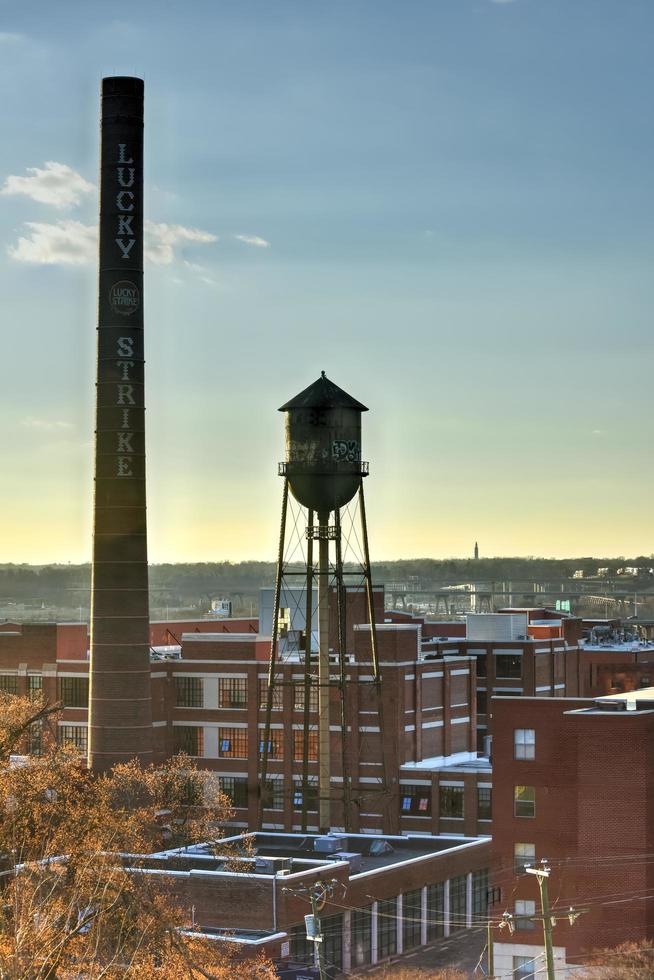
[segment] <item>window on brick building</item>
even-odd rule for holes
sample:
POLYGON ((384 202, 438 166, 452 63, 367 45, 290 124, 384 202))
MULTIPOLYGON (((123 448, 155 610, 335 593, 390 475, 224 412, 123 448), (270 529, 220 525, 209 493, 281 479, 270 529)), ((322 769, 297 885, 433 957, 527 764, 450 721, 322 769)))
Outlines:
POLYGON ((441 818, 463 819, 464 815, 464 791, 463 786, 445 786, 441 785, 439 790, 440 806, 440 814, 441 818))
POLYGON ((302 964, 309 965, 313 965, 314 961, 314 952, 315 944, 307 939, 306 932, 306 928, 304 924, 300 926, 293 926, 290 930, 290 957, 292 961, 302 964))
POLYGON ((516 874, 523 874, 525 867, 534 865, 535 859, 535 844, 531 843, 516 842, 514 845, 514 867, 516 874))
POLYGON ((431 785, 413 785, 401 784, 399 788, 400 804, 401 815, 431 816, 431 785))
POLYGON ((322 918, 321 923, 323 938, 324 955, 326 963, 330 964, 332 968, 336 968, 337 973, 342 970, 343 962, 343 914, 322 918))
MULTIPOLYGON (((281 729, 271 729, 267 747, 268 759, 279 760, 283 759, 283 743, 284 731, 281 729)), ((264 732, 260 730, 259 753, 263 756, 265 743, 263 736, 264 732)))
POLYGON ((219 776, 219 783, 221 791, 227 795, 235 808, 246 808, 248 804, 248 783, 247 778, 226 776, 219 776))
POLYGON ((61 725, 58 729, 58 741, 61 746, 76 749, 82 754, 86 754, 88 746, 87 725, 61 725))
POLYGON ((477 677, 487 677, 487 657, 486 652, 482 654, 477 656, 476 667, 476 673, 477 677))
POLYGON ((515 918, 515 925, 516 929, 531 930, 535 928, 536 924, 532 917, 536 914, 536 905, 534 900, 516 900, 514 908, 515 918))
POLYGON ((65 707, 79 707, 84 708, 88 707, 89 695, 89 677, 64 677, 58 678, 58 697, 65 707))
POLYGON ((173 726, 173 733, 175 749, 176 754, 182 752, 190 756, 197 757, 202 757, 204 753, 204 735, 203 728, 199 726, 187 726, 173 726))
POLYGON ((478 922, 487 917, 489 902, 489 874, 488 869, 482 869, 472 873, 472 909, 473 925, 478 922))
POLYGON ((439 882, 427 886, 427 940, 430 941, 437 938, 441 938, 444 933, 444 882, 439 882))
POLYGON ((478 820, 488 820, 492 819, 492 789, 489 787, 478 787, 477 792, 477 816, 478 820))
POLYGON ((218 687, 218 703, 220 708, 243 708, 247 707, 247 680, 244 678, 219 678, 218 687))
MULTIPOLYGON (((307 812, 314 812, 318 810, 318 785, 315 777, 310 777, 307 788, 307 812)), ((295 780, 293 791, 293 805, 295 810, 301 810, 303 801, 302 784, 299 780, 295 780)))
POLYGON ((535 730, 531 729, 514 729, 514 758, 517 760, 531 760, 535 759, 535 730))
POLYGON ((495 663, 495 673, 497 678, 506 679, 518 679, 522 677, 522 658, 520 655, 506 654, 496 654, 495 663))
POLYGON ((284 806, 284 782, 283 778, 269 778, 266 782, 266 788, 263 794, 263 801, 265 809, 283 810, 284 806))
MULTIPOLYGON (((283 710, 283 685, 282 676, 276 678, 273 686, 272 711, 283 710)), ((259 706, 262 711, 267 709, 268 691, 269 687, 267 678, 259 678, 259 706)))
POLYGON ((15 675, 5 675, 0 675, 0 692, 7 694, 16 695, 18 691, 18 677, 15 675))
POLYGON ((362 908, 353 910, 351 914, 351 962, 354 967, 370 965, 372 955, 372 909, 370 905, 362 908))
MULTIPOLYGON (((303 762, 304 744, 304 729, 293 729, 294 755, 294 761, 299 762, 303 762)), ((311 729, 307 732, 308 738, 308 762, 316 762, 318 759, 318 731, 315 729, 311 729)))
POLYGON ((516 785, 514 788, 514 813, 516 817, 535 817, 535 788, 531 786, 516 785))
MULTIPOLYGON (((294 710, 299 711, 304 711, 304 681, 296 681, 294 683, 294 710)), ((318 712, 318 688, 314 679, 310 687, 309 711, 313 712, 318 712)))
POLYGON ((175 677, 176 707, 202 708, 204 704, 203 679, 198 677, 175 677))
POLYGON ((450 931, 452 932, 466 928, 467 914, 467 875, 461 875, 450 880, 450 931))
POLYGON ((28 739, 27 750, 29 755, 36 756, 41 756, 43 749, 43 722, 40 720, 30 724, 28 731, 28 739))
POLYGON ((421 889, 417 889, 404 893, 402 903, 402 920, 403 948, 405 951, 419 946, 421 941, 421 923, 422 919, 421 898, 421 889))
POLYGON ((246 728, 221 727, 218 730, 218 749, 219 757, 224 758, 237 758, 246 759, 248 756, 248 736, 246 728))
POLYGON ((35 700, 41 697, 43 689, 43 680, 41 675, 32 674, 28 676, 28 695, 31 700, 35 700))
POLYGON ((395 898, 390 899, 378 902, 377 913, 378 959, 382 959, 395 954, 397 949, 397 902, 395 898))
POLYGON ((512 974, 513 980, 531 980, 538 975, 539 967, 538 960, 530 957, 522 956, 513 956, 513 972, 512 974))
POLYGON ((487 714, 487 694, 486 690, 477 690, 476 694, 477 706, 477 714, 487 714))

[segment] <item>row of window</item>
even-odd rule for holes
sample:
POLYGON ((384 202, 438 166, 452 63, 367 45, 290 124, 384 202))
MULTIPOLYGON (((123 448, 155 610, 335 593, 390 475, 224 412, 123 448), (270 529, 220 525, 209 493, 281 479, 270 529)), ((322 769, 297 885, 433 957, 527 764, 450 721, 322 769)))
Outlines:
MULTIPOLYGON (((402 893, 402 914, 398 915, 398 897, 378 901, 376 910, 377 960, 383 960, 396 954, 398 949, 398 931, 401 930, 402 947, 405 952, 421 945, 423 923, 426 924, 426 942, 443 937, 445 924, 445 882, 439 882, 425 887, 425 904, 423 913, 423 889, 417 889, 402 893)), ((472 906, 467 908, 467 875, 462 875, 449 880, 449 933, 466 929, 469 912, 474 922, 486 919, 488 907, 488 870, 483 870, 472 873, 472 906)), ((369 905, 352 911, 350 922, 350 938, 351 964, 353 968, 368 966, 372 963, 373 906, 369 905)), ((344 921, 342 915, 322 918, 321 924, 326 962, 340 970, 343 966, 343 933, 344 921)), ((291 957, 294 962, 312 964, 314 955, 313 943, 307 942, 305 926, 295 926, 290 930, 291 957)))
MULTIPOLYGON (((248 704, 247 678, 218 678, 218 707, 222 709, 245 709, 248 704)), ((176 707, 199 708, 205 707, 204 688, 204 679, 200 677, 181 677, 175 677, 176 707)), ((304 711, 305 689, 304 680, 293 681, 293 711, 304 711)), ((283 710, 283 681, 280 677, 272 688, 272 710, 283 710)), ((267 707, 269 686, 266 678, 259 678, 259 708, 263 710, 267 707)), ((318 688, 313 680, 310 689, 309 710, 318 711, 318 688)))
MULTIPOLYGON (((432 812, 431 786, 407 785, 402 784, 400 788, 400 812, 404 815, 430 816, 432 812)), ((464 787, 439 786, 439 810, 441 818, 464 819, 464 787)), ((477 820, 490 820, 492 809, 492 791, 490 787, 477 787, 477 820)))
MULTIPOLYGON (((248 759, 248 728, 219 727, 218 732, 218 758, 248 759)), ((204 757, 204 727, 179 725, 173 728, 176 752, 182 752, 195 757, 204 757)), ((305 734, 307 737, 307 757, 309 762, 316 762, 318 758, 318 732, 314 729, 309 731, 293 729, 293 761, 302 762, 304 757, 304 748, 305 734)), ((271 729, 267 747, 268 759, 278 761, 283 759, 283 745, 285 733, 283 729, 271 729)), ((260 756, 264 753, 265 740, 260 738, 258 749, 260 756)))
MULTIPOLYGON (((89 681, 88 677, 59 677, 58 682, 58 700, 62 702, 65 707, 88 707, 88 699, 89 681)), ((13 695, 18 695, 18 675, 0 675, 0 692, 13 695)), ((30 698, 34 699, 41 696, 43 687, 42 675, 27 675, 27 693, 30 698)))
MULTIPOLYGON (((219 776, 220 788, 230 800, 235 808, 248 808, 248 780, 243 777, 219 776)), ((282 779, 273 778, 266 781, 266 788, 264 792, 264 806, 269 809, 280 810, 284 808, 286 790, 282 779)), ((318 787, 316 779, 310 778, 307 790, 307 810, 316 812, 318 808, 318 787)), ((303 797, 302 785, 295 780, 291 791, 293 809, 302 809, 303 797)))
MULTIPOLYGON (((495 654, 495 677, 498 679, 520 679, 522 676, 522 656, 519 654, 495 654)), ((477 657, 476 672, 478 677, 487 677, 487 668, 486 653, 477 657)))

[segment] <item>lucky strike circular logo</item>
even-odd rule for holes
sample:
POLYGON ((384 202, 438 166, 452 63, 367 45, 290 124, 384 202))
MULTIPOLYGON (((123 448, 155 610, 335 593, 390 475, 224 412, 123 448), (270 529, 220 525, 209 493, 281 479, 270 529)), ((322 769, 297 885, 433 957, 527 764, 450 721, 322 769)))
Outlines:
POLYGON ((132 314, 139 308, 140 302, 140 295, 138 287, 133 282, 126 280, 121 280, 112 285, 109 292, 109 300, 112 310, 119 315, 128 316, 132 314))

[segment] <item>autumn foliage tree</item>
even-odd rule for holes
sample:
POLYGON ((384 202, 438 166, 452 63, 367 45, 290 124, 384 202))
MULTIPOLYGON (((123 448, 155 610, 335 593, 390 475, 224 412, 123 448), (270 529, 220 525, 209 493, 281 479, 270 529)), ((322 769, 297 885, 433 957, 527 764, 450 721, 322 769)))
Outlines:
POLYGON ((579 980, 650 980, 654 975, 654 945, 651 941, 647 940, 639 943, 633 942, 623 944, 613 949, 604 949, 596 950, 591 956, 585 969, 578 974, 579 980))
POLYGON ((219 826, 229 815, 229 804, 211 773, 197 769, 187 757, 178 757, 164 765, 140 768, 135 762, 119 765, 103 775, 90 774, 76 751, 54 745, 43 755, 21 764, 9 764, 9 755, 19 749, 35 723, 48 723, 53 710, 26 697, 0 697, 0 977, 4 980, 52 980, 132 978, 166 980, 174 978, 271 978, 275 975, 268 963, 249 961, 245 967, 234 959, 233 944, 200 939, 183 930, 191 924, 160 876, 144 874, 145 856, 160 849, 219 839, 219 826))

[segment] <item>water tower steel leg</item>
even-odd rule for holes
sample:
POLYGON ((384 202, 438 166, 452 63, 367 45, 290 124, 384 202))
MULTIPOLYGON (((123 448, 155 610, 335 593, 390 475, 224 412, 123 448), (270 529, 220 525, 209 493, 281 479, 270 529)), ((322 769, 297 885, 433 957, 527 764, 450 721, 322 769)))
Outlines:
POLYGON ((335 515, 336 536, 335 540, 336 556, 336 578, 338 633, 339 674, 341 739, 343 794, 343 825, 346 832, 350 830, 350 809, 351 805, 350 776, 348 762, 347 722, 348 718, 346 697, 347 689, 346 662, 346 637, 345 620, 346 608, 343 575, 342 546, 341 531, 340 510, 336 508, 335 515))
POLYGON ((330 723, 330 679, 329 644, 329 512, 319 514, 319 661, 318 665, 319 699, 319 825, 321 832, 328 832, 331 824, 330 800, 331 794, 330 723))
MULTIPOLYGON (((374 680, 376 689, 382 769, 382 788, 381 797, 386 799, 387 812, 393 804, 393 795, 388 796, 389 788, 386 753, 384 747, 383 700, 382 678, 379 661, 374 606, 371 568, 369 550, 363 480, 361 480, 359 487, 359 500, 364 558, 364 570, 371 639, 371 654, 374 680)), ((382 819, 384 827, 388 821, 383 819, 383 803, 382 805, 382 819)))
POLYGON ((301 830, 304 834, 307 830, 309 771, 309 738, 311 695, 311 656, 312 634, 313 594, 313 538, 314 510, 308 509, 307 561, 305 621, 305 660, 304 683, 303 722, 302 788, 301 830))
MULTIPOLYGON (((285 533, 288 502, 288 479, 284 478, 282 508, 273 610, 272 629, 268 677, 268 687, 266 705, 263 745, 263 750, 261 754, 259 788, 259 828, 263 828, 263 819, 264 803, 266 790, 271 721, 274 698, 274 687, 276 679, 276 668, 278 637, 278 627, 284 559, 285 533)), ((257 739, 257 749, 259 748, 257 739)))

